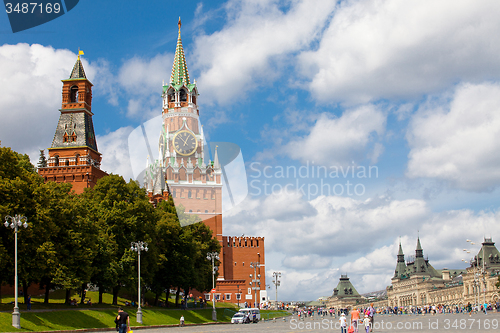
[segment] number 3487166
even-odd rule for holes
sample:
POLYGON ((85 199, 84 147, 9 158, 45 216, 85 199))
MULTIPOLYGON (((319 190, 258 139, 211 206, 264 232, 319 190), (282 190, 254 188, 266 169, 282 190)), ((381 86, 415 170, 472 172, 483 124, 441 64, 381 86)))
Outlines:
POLYGON ((45 3, 47 4, 39 3, 6 3, 6 12, 9 14, 15 12, 15 13, 24 14, 33 13, 31 14, 38 13, 42 13, 40 14, 47 13, 47 14, 54 13, 58 14, 61 10, 61 6, 60 3, 45 3))

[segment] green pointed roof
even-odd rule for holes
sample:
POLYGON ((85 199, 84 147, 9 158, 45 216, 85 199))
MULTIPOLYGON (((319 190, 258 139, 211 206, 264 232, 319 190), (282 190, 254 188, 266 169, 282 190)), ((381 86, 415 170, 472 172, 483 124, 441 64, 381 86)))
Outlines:
POLYGON ((332 295, 333 297, 344 298, 346 297, 351 298, 359 298, 360 296, 359 294, 354 287, 347 276, 347 274, 342 274, 339 280, 339 282, 337 286, 334 290, 334 294, 332 295))
POLYGON ((401 241, 399 244, 399 248, 398 255, 404 255, 402 248, 401 241))
POLYGON ((78 56, 77 60, 74 66, 69 79, 82 79, 82 78, 86 79, 85 71, 84 70, 82 62, 81 64, 80 56, 78 56))
POLYGON ((181 38, 181 30, 180 32, 181 25, 181 21, 179 16, 178 27, 179 27, 177 45, 172 69, 172 73, 170 78, 170 82, 172 86, 180 86, 185 84, 186 86, 190 84, 189 75, 188 71, 181 38))
POLYGON ((416 250, 422 250, 422 249, 419 237, 418 237, 417 241, 417 245, 416 250))
POLYGON ((485 257, 484 264, 486 269, 490 268, 494 268, 496 269, 500 268, 500 253, 496 247, 495 247, 494 243, 491 238, 485 238, 481 248, 475 258, 474 262, 471 263, 471 266, 478 264, 481 268, 483 264, 483 252, 485 257))

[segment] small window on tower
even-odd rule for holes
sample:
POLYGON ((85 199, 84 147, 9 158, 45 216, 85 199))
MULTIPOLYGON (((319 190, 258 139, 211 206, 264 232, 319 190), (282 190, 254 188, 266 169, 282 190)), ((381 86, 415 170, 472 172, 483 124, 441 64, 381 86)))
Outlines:
POLYGON ((70 101, 71 103, 75 103, 78 102, 78 87, 76 86, 72 86, 70 90, 70 101))
POLYGON ((183 89, 181 89, 180 92, 180 101, 183 102, 187 101, 187 94, 185 90, 183 89))
POLYGON ((170 90, 168 94, 168 101, 171 102, 175 102, 175 92, 172 90, 170 90))

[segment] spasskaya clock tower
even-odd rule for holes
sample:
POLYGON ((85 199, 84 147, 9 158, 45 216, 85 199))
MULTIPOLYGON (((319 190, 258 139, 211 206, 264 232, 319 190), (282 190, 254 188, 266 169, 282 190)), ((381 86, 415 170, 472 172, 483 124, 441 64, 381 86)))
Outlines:
POLYGON ((253 303, 268 302, 265 288, 259 294, 258 299, 254 299, 255 283, 252 287, 250 275, 256 273, 250 266, 251 261, 260 263, 258 270, 261 285, 265 286, 264 237, 243 237, 222 236, 222 202, 223 174, 216 146, 213 152, 213 161, 209 157, 209 150, 204 138, 203 129, 199 122, 198 91, 195 79, 192 83, 189 75, 181 39, 181 22, 179 17, 177 44, 169 84, 162 84, 162 124, 158 147, 160 157, 146 168, 144 183, 152 203, 167 199, 170 194, 176 207, 183 206, 184 212, 197 218, 211 228, 213 235, 221 244, 220 262, 215 296, 222 300, 235 303, 253 303))
MULTIPOLYGON (((189 76, 180 33, 181 23, 179 18, 179 30, 176 50, 169 83, 163 85, 162 94, 162 113, 163 123, 159 140, 159 158, 154 165, 149 166, 145 181, 150 196, 153 201, 158 200, 164 197, 168 186, 168 191, 173 198, 176 206, 183 205, 186 213, 196 216, 213 230, 214 235, 220 242, 222 238, 222 191, 221 170, 216 151, 213 162, 206 158, 205 143, 202 127, 199 122, 199 109, 197 103, 198 91, 195 80, 192 84, 189 76)), ((223 277, 223 271, 218 274, 223 277)))

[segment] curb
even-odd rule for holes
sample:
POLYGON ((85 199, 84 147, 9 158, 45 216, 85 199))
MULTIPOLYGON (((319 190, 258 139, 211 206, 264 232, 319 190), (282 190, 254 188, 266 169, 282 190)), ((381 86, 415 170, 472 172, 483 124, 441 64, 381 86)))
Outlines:
MULTIPOLYGON (((84 332, 102 332, 116 329, 113 327, 109 327, 107 328, 99 328, 81 329, 65 330, 43 331, 30 331, 30 333, 46 333, 50 332, 57 333, 61 333, 84 332)), ((175 327, 179 327, 179 324, 171 324, 167 325, 163 325, 141 326, 131 326, 130 328, 135 331, 136 330, 151 329, 162 328, 175 327)), ((184 324, 184 326, 194 326, 215 325, 219 325, 232 324, 229 322, 208 322, 206 323, 192 323, 184 324)), ((4 332, 7 333, 18 333, 19 331, 14 332, 4 332)))

